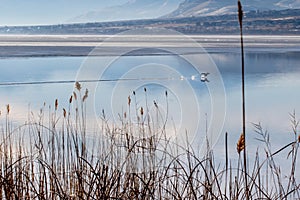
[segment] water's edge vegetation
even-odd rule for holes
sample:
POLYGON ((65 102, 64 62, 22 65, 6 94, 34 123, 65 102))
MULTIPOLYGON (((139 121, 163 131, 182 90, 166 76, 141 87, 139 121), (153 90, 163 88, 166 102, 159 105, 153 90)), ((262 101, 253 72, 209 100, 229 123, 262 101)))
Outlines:
POLYGON ((127 111, 118 115, 120 123, 113 123, 107 118, 104 109, 99 117, 101 122, 92 134, 88 134, 87 129, 89 125, 87 118, 86 109, 89 92, 79 82, 75 82, 75 88, 66 108, 60 108, 57 98, 52 106, 44 104, 39 113, 27 112, 28 120, 22 125, 16 124, 10 116, 11 108, 8 103, 5 113, 1 113, 0 174, 0 199, 300 199, 300 185, 297 179, 297 161, 300 139, 298 128, 299 122, 294 111, 291 115, 291 120, 294 140, 273 153, 271 146, 269 133, 263 130, 261 124, 253 124, 259 141, 264 143, 264 149, 263 154, 257 150, 254 162, 249 162, 247 148, 245 125, 244 70, 242 22, 242 9, 239 1, 239 15, 241 35, 243 82, 243 131, 236 143, 236 153, 233 158, 228 155, 228 139, 228 134, 224 133, 225 141, 225 150, 224 165, 217 163, 211 146, 207 143, 205 156, 199 155, 197 150, 192 148, 189 140, 185 141, 186 145, 174 142, 167 134, 166 123, 172 123, 159 116, 160 109, 154 101, 157 117, 152 119, 149 115, 149 103, 144 107, 138 107, 134 100, 135 92, 128 97, 127 111), (282 168, 275 159, 277 155, 286 156, 289 168, 282 168), (132 122, 132 115, 137 120, 132 122), (136 113, 131 112, 133 106, 136 113), (287 150, 289 155, 284 155, 287 150))
MULTIPOLYGON (((263 131, 261 124, 254 124, 259 139, 265 143, 265 155, 260 155, 257 151, 255 161, 249 165, 246 172, 247 178, 247 187, 245 183, 244 170, 241 153, 245 147, 243 133, 237 143, 237 162, 232 162, 228 154, 228 133, 225 134, 225 151, 224 166, 216 163, 212 149, 208 145, 206 156, 199 156, 196 150, 188 145, 184 147, 173 143, 167 136, 166 130, 162 124, 170 123, 166 121, 162 123, 157 119, 150 119, 147 115, 147 108, 136 108, 136 113, 125 112, 119 115, 120 119, 120 125, 110 123, 103 110, 101 117, 100 130, 95 132, 92 136, 87 134, 87 126, 85 109, 88 96, 88 90, 83 90, 77 81, 73 95, 69 98, 69 108, 60 108, 58 100, 54 101, 54 106, 43 105, 39 113, 29 113, 27 122, 21 126, 14 124, 14 120, 10 118, 10 105, 6 106, 6 113, 2 113, 2 134, 0 150, 0 198, 11 199, 142 199, 245 199, 247 190, 251 199, 294 199, 300 197, 300 186, 296 177, 296 165, 300 140, 297 130, 299 122, 297 121, 295 113, 291 114, 295 140, 275 152, 271 150, 268 132, 263 131), (285 149, 290 149, 287 162, 291 163, 289 171, 283 171, 276 161, 276 156, 280 155, 285 156, 285 149), (137 123, 131 121, 132 115, 136 115, 137 123)), ((135 104, 133 100, 135 93, 128 97, 128 110, 135 104)))

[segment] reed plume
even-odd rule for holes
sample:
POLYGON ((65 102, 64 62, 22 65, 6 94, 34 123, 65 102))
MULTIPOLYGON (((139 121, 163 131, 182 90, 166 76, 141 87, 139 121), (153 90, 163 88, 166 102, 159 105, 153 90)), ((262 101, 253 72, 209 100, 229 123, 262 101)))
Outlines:
POLYGON ((141 115, 143 116, 144 115, 144 111, 143 107, 141 107, 140 112, 141 115))
POLYGON ((55 110, 59 109, 58 108, 58 99, 56 99, 55 102, 55 110))
POLYGON ((79 92, 81 89, 81 84, 78 82, 75 83, 75 87, 79 92))
POLYGON ((7 109, 7 114, 9 114, 10 110, 10 105, 8 103, 6 107, 7 109))
POLYGON ((237 151, 239 155, 245 148, 245 140, 243 132, 240 136, 240 137, 237 143, 237 151))
POLYGON ((132 105, 131 104, 131 98, 132 97, 128 96, 128 106, 132 105))
POLYGON ((66 111, 63 107, 63 115, 65 119, 66 117, 66 111))
POLYGON ((83 102, 87 99, 88 95, 88 89, 86 89, 85 93, 82 99, 83 102))
POLYGON ((244 149, 244 160, 243 158, 244 164, 244 175, 245 181, 246 195, 246 199, 249 200, 248 184, 247 177, 247 167, 246 148, 246 144, 245 146, 246 140, 246 120, 245 101, 245 71, 244 52, 243 33, 243 14, 242 5, 240 1, 241 0, 238 0, 238 17, 240 28, 240 35, 241 49, 241 53, 242 71, 242 110, 243 134, 244 146, 243 151, 244 149))
POLYGON ((73 92, 74 99, 77 100, 77 96, 76 92, 73 92))

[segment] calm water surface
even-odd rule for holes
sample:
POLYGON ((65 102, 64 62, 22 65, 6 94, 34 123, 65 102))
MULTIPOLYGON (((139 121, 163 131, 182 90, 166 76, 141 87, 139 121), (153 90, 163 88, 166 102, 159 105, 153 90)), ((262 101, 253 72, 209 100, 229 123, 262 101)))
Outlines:
MULTIPOLYGON (((137 109, 141 107, 148 107, 151 113, 154 109, 153 100, 159 105, 162 115, 167 117, 171 121, 170 130, 174 122, 181 125, 176 128, 180 131, 183 126, 185 130, 197 130, 193 137, 199 140, 203 140, 207 122, 209 126, 214 119, 212 115, 214 107, 210 98, 219 98, 217 93, 212 95, 207 85, 214 83, 214 74, 208 75, 209 83, 201 82, 196 70, 180 56, 173 55, 127 56, 116 59, 103 74, 95 74, 91 77, 113 81, 97 83, 96 87, 88 83, 82 85, 90 90, 90 109, 88 109, 88 118, 93 119, 97 118, 104 108, 109 119, 114 122, 118 121, 118 113, 128 112, 127 97, 136 91, 135 105, 137 109), (135 78, 134 77, 147 78, 147 80, 115 81, 119 79, 135 78), (182 114, 186 108, 189 115, 182 114), (168 91, 168 98, 165 97, 165 91, 168 91), (145 96, 144 88, 148 88, 145 96)), ((300 112, 300 78, 300 51, 287 51, 270 48, 266 51, 258 48, 246 50, 246 94, 247 130, 251 146, 255 149, 259 143, 255 138, 257 137, 251 124, 261 122, 264 128, 270 132, 272 144, 275 149, 293 140, 292 130, 289 113, 300 112)), ((79 73, 85 65, 86 57, 10 57, 0 59, 0 77, 1 83, 76 80, 80 77, 79 73)), ((60 109, 67 107, 69 98, 73 91, 74 83, 58 84, 49 84, 0 86, 0 99, 1 113, 5 112, 5 105, 10 104, 12 117, 16 124, 26 122, 29 111, 37 113, 44 103, 53 107, 55 99, 59 100, 60 109)), ((226 110, 224 122, 224 126, 220 131, 221 135, 228 131, 230 139, 230 152, 234 154, 236 142, 241 132, 241 83, 240 56, 238 48, 227 49, 221 48, 207 51, 220 72, 224 85, 226 102, 223 102, 226 110)), ((216 152, 223 156, 223 135, 217 141, 216 152)), ((111 58, 107 57, 96 58, 99 66, 111 58)), ((216 131, 209 127, 211 132, 216 131)))

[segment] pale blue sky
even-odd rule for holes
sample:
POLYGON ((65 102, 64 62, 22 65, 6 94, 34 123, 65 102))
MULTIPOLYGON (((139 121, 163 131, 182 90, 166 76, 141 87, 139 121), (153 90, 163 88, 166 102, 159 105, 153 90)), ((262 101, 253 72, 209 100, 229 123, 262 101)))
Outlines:
POLYGON ((129 0, 49 0, 0 0, 0 25, 19 25, 42 24, 51 24, 66 23, 69 19, 88 12, 93 11, 100 10, 107 7, 123 4, 129 0))

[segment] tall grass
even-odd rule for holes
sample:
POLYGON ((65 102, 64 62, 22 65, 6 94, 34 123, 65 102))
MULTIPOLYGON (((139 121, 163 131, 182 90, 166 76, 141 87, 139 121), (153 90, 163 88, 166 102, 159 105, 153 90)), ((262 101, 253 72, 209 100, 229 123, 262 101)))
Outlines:
MULTIPOLYGON (((128 97, 128 110, 119 116, 121 124, 113 124, 108 120, 104 111, 102 112, 100 130, 93 133, 87 131, 88 125, 85 108, 88 101, 88 91, 83 92, 81 86, 77 82, 75 91, 69 100, 68 108, 60 108, 59 101, 55 101, 53 107, 44 105, 39 113, 30 113, 27 122, 21 126, 13 125, 10 115, 10 106, 8 105, 5 114, 1 116, 3 121, 0 151, 0 199, 245 199, 248 191, 250 199, 289 199, 300 198, 299 184, 297 178, 296 166, 299 144, 298 122, 295 113, 291 114, 295 140, 275 152, 270 149, 269 134, 265 132, 260 124, 255 124, 256 131, 260 140, 265 143, 265 154, 261 155, 257 152, 255 160, 249 168, 251 173, 247 173, 248 183, 245 184, 244 170, 240 156, 242 140, 238 142, 236 154, 231 156, 226 153, 225 166, 221 166, 222 161, 216 162, 212 149, 208 149, 207 154, 201 157, 189 145, 185 147, 173 143, 168 136, 165 125, 169 120, 160 118, 154 119, 149 116, 148 107, 142 108, 134 104, 135 93, 128 97), (291 166, 288 172, 282 172, 276 161, 276 156, 284 153, 286 149, 290 150, 288 158, 291 166), (132 122, 132 115, 136 115, 137 123, 132 122), (130 113, 133 107, 136 112, 130 113), (238 158, 235 164, 234 159, 238 158)), ((158 114, 160 111, 155 101, 154 106, 158 114)), ((228 152, 228 146, 226 141, 224 152, 228 152)))

